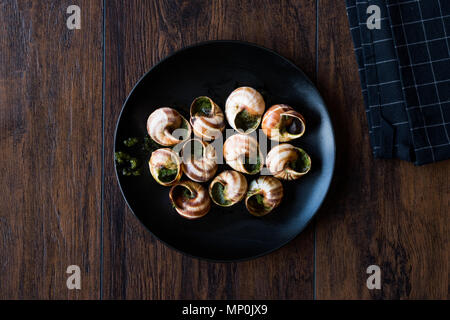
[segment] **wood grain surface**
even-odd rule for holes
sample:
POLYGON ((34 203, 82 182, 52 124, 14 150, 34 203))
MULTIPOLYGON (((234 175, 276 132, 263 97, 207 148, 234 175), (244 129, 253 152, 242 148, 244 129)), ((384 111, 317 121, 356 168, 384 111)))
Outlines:
POLYGON ((334 186, 324 209, 318 216, 316 227, 316 290, 318 299, 445 299, 448 294, 448 251, 448 225, 450 190, 449 180, 450 160, 417 168, 413 164, 397 160, 376 160, 371 156, 367 123, 364 111, 356 61, 353 51, 344 1, 320 1, 319 14, 318 86, 326 101, 333 118, 338 145, 336 171, 334 186), (381 267, 382 290, 368 290, 366 286, 366 268, 373 263, 381 267))
POLYGON ((0 21, 7 23, 0 30, 0 145, 3 155, 0 159, 0 182, 3 187, 0 200, 0 299, 330 299, 448 299, 448 231, 450 161, 418 167, 402 161, 373 159, 369 145, 367 124, 344 1, 322 0, 200 0, 196 1, 164 0, 109 0, 45 1, 5 0, 0 2, 0 21), (213 39, 229 39, 250 41, 272 49, 293 61, 317 84, 326 101, 335 126, 338 149, 336 172, 331 191, 316 218, 298 238, 276 252, 248 262, 232 263, 213 263, 190 258, 167 247, 147 232, 126 206, 119 190, 114 171, 113 154, 114 128, 123 103, 133 86, 146 71, 167 55, 187 45, 213 39), (71 4, 78 4, 82 11, 82 30, 68 30, 66 26, 66 8, 71 4), (67 290, 66 267, 73 264, 81 266, 82 290, 67 290), (380 265, 382 274, 382 290, 368 290, 366 268, 372 264, 380 265))
POLYGON ((0 299, 77 299, 100 298, 100 263, 101 150, 102 142, 101 128, 102 82, 102 7, 100 1, 77 1, 82 10, 83 30, 69 30, 66 26, 66 9, 72 1, 0 1, 0 8, 0 99, 0 180, 2 188, 0 202, 0 299), (81 282, 82 290, 68 290, 66 286, 68 265, 79 265, 82 275, 81 282))

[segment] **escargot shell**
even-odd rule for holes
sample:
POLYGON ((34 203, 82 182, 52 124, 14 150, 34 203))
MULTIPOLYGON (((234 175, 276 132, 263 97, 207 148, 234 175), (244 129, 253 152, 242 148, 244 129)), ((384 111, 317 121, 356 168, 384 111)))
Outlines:
POLYGON ((149 135, 154 141, 163 146, 172 146, 184 141, 191 135, 191 128, 188 121, 175 110, 168 107, 160 108, 151 113, 147 121, 147 130, 149 135))
POLYGON ((201 217, 207 214, 211 206, 211 202, 209 196, 205 187, 200 184, 196 182, 190 181, 182 181, 173 186, 169 192, 169 196, 174 207, 179 214, 184 217, 188 219, 196 219, 201 217))
POLYGON ((220 136, 225 127, 224 115, 222 111, 219 106, 215 103, 210 98, 205 96, 202 96, 195 99, 192 103, 190 109, 190 122, 192 126, 195 135, 196 135, 207 141, 212 140, 220 136))
POLYGON ((245 204, 248 210, 252 215, 259 216, 263 216, 267 214, 280 204, 283 196, 283 187, 281 182, 277 179, 273 177, 269 176, 261 176, 250 183, 248 191, 246 197, 245 204))
POLYGON ((149 162, 149 166, 151 174, 156 181, 160 184, 164 186, 169 186, 174 184, 179 181, 182 175, 181 164, 180 158, 178 156, 172 149, 166 148, 162 148, 153 152, 150 158, 149 162))
POLYGON ((261 93, 250 87, 240 87, 232 92, 227 99, 225 109, 227 119, 231 127, 240 133, 250 133, 257 129, 261 121, 261 118, 265 109, 265 103, 261 93))
POLYGON ((223 147, 223 153, 226 163, 232 168, 237 171, 248 174, 256 174, 261 170, 264 160, 257 141, 252 136, 241 134, 235 134, 226 140, 223 147))
POLYGON ((305 131, 305 121, 303 116, 288 105, 282 104, 277 104, 268 109, 262 120, 262 131, 272 140, 283 142, 289 141, 301 137, 305 131))
POLYGON ((197 182, 205 182, 211 179, 217 171, 218 167, 216 159, 216 153, 213 146, 199 139, 194 138, 185 142, 181 150, 182 162, 182 170, 189 178, 197 182))
POLYGON ((293 146, 290 144, 284 143, 273 148, 268 154, 266 160, 266 164, 269 170, 274 176, 274 177, 286 180, 295 180, 306 174, 311 169, 311 160, 308 154, 303 149, 293 146))
POLYGON ((242 200, 246 193, 248 185, 245 177, 240 173, 232 170, 224 171, 214 178, 209 187, 209 193, 211 198, 213 202, 220 206, 227 207, 231 206, 242 200))

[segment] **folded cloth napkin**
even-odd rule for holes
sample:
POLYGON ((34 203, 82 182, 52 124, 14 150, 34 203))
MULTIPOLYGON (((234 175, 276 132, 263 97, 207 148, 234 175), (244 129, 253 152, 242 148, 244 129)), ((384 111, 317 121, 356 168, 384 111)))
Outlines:
POLYGON ((414 162, 418 165, 450 159, 450 0, 346 0, 348 17, 356 55, 369 128, 371 147, 376 158, 398 158, 414 162), (376 9, 372 5, 379 6, 379 17, 376 9), (380 29, 376 28, 375 22, 379 22, 380 29))

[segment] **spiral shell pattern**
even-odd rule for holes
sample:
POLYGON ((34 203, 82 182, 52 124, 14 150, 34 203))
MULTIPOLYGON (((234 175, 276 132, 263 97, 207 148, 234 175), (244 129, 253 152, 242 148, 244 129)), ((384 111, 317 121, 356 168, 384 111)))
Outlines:
POLYGON ((240 133, 248 134, 256 130, 261 121, 261 118, 265 110, 265 103, 261 93, 250 87, 241 87, 234 90, 227 99, 225 109, 227 119, 231 127, 240 133), (245 125, 238 120, 243 111, 254 120, 250 123, 248 121, 245 125))
POLYGON ((303 116, 288 105, 282 104, 277 104, 268 109, 262 120, 262 131, 272 140, 283 142, 289 141, 301 137, 305 131, 305 121, 303 116))
POLYGON ((177 144, 186 140, 191 134, 191 128, 188 121, 175 110, 168 107, 163 107, 165 108, 160 108, 151 113, 147 121, 147 130, 149 135, 154 141, 163 146, 173 146, 177 144), (181 132, 183 126, 185 126, 184 132, 182 139, 180 139, 173 135, 175 130, 180 129, 181 132))
POLYGON ((162 148, 153 152, 150 158, 149 163, 149 167, 151 174, 156 181, 160 184, 164 186, 169 186, 174 184, 178 182, 182 176, 181 163, 180 159, 176 153, 172 149, 168 148, 162 148), (160 170, 166 170, 166 172, 172 171, 171 175, 162 175, 160 170))
POLYGON ((227 207, 231 206, 242 200, 246 193, 248 185, 245 177, 241 173, 231 170, 224 171, 214 178, 209 187, 209 193, 211 198, 213 202, 220 206, 227 207), (214 188, 216 184, 220 184, 222 186, 223 198, 221 199, 216 199, 215 191, 214 188))
POLYGON ((303 149, 295 147, 290 144, 284 143, 272 148, 268 154, 266 160, 267 167, 274 177, 286 180, 295 180, 308 173, 311 167, 311 160, 308 154, 303 149))
POLYGON ((273 177, 269 176, 261 176, 250 183, 245 202, 246 206, 248 210, 252 215, 259 216, 264 216, 270 212, 280 204, 283 197, 283 187, 281 182, 277 179, 273 177))
POLYGON ((257 141, 252 136, 241 134, 235 134, 227 139, 224 144, 223 149, 223 153, 226 163, 232 168, 237 171, 248 174, 254 174, 258 173, 261 169, 263 165, 264 160, 257 141), (250 166, 246 165, 245 160, 248 159, 250 164, 254 167, 254 170, 249 170, 250 166))
POLYGON ((202 217, 208 213, 210 209, 211 205, 211 201, 207 192, 206 188, 200 184, 196 182, 190 181, 182 181, 173 186, 169 192, 169 196, 176 211, 182 216, 188 219, 196 219, 202 217))
POLYGON ((221 109, 213 100, 206 96, 202 96, 195 99, 191 105, 190 112, 190 122, 194 132, 194 134, 200 137, 204 140, 209 141, 214 139, 220 136, 225 127, 224 113, 221 109), (195 108, 196 104, 200 99, 206 99, 209 101, 211 108, 208 113, 196 112, 195 108))
POLYGON ((199 182, 205 182, 211 179, 217 171, 218 168, 216 154, 215 150, 213 146, 201 140, 193 138, 185 142, 182 148, 181 153, 183 158, 182 167, 183 172, 192 180, 199 182), (197 156, 191 155, 192 149, 197 147, 193 143, 198 143, 201 148, 201 156, 197 156))

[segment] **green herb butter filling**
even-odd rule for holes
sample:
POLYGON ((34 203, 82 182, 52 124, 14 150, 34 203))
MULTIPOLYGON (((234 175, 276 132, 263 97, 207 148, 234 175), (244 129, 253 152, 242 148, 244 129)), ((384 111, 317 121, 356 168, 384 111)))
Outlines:
POLYGON ((158 172, 158 178, 161 182, 168 183, 174 181, 178 173, 178 169, 173 169, 166 167, 161 167, 158 172))
POLYGON ((224 193, 225 187, 220 183, 215 183, 212 188, 212 191, 211 189, 213 199, 219 204, 225 206, 231 204, 231 201, 226 199, 225 200, 224 193))
POLYGON ((255 127, 258 124, 259 118, 258 116, 250 114, 246 109, 244 109, 236 115, 235 120, 235 124, 237 129, 243 130, 244 132, 250 129, 255 127))
POLYGON ((192 108, 192 114, 200 116, 209 116, 211 113, 212 108, 211 103, 209 99, 205 97, 200 97, 195 100, 192 108))
POLYGON ((186 120, 183 119, 181 124, 180 128, 188 130, 186 129, 188 129, 188 125, 186 120))
POLYGON ((123 141, 123 144, 128 147, 131 147, 137 144, 138 142, 138 138, 136 137, 131 137, 123 141))
POLYGON ((182 197, 183 201, 191 199, 195 198, 194 197, 194 196, 188 188, 183 188, 182 197))
POLYGON ((310 159, 304 150, 297 150, 298 158, 290 163, 290 167, 297 172, 303 173, 308 171, 311 167, 311 163, 310 159))
POLYGON ((259 172, 261 165, 261 163, 259 155, 258 155, 256 159, 256 163, 254 163, 255 161, 255 159, 251 159, 247 156, 245 157, 243 166, 247 171, 247 172, 251 174, 259 172), (253 161, 250 161, 251 160, 253 161))
POLYGON ((175 207, 183 207, 183 203, 195 197, 193 193, 185 186, 183 185, 176 185, 173 191, 172 204, 175 207))
POLYGON ((118 151, 120 152, 115 152, 115 159, 118 164, 123 164, 130 160, 132 157, 128 154, 124 152, 118 151))
POLYGON ((137 176, 141 174, 141 171, 139 167, 141 163, 136 157, 132 157, 130 154, 120 151, 115 153, 115 160, 118 165, 122 167, 122 174, 125 176, 137 176))
POLYGON ((248 199, 248 203, 249 207, 253 208, 254 210, 262 213, 268 210, 270 208, 267 208, 264 204, 264 196, 260 194, 255 194, 248 199))
POLYGON ((151 153, 156 150, 163 147, 164 146, 160 145, 148 136, 146 136, 141 147, 143 153, 144 152, 147 156, 147 154, 151 153))
POLYGON ((282 133, 286 132, 293 135, 297 135, 303 132, 304 128, 303 123, 298 118, 290 116, 284 115, 281 118, 280 132, 282 133))
POLYGON ((183 119, 182 119, 179 127, 172 127, 170 128, 171 134, 177 136, 177 138, 179 138, 183 140, 187 138, 188 136, 188 132, 189 130, 187 120, 183 119), (182 132, 177 131, 177 134, 175 135, 175 131, 179 129, 183 129, 184 131, 179 130, 182 132))
POLYGON ((143 159, 148 159, 149 154, 158 149, 162 147, 162 146, 158 144, 149 137, 145 136, 144 138, 138 137, 130 137, 124 140, 123 144, 126 148, 127 152, 121 151, 115 152, 115 159, 118 169, 122 171, 122 175, 127 176, 139 176, 143 172, 144 164, 147 162, 143 159))

